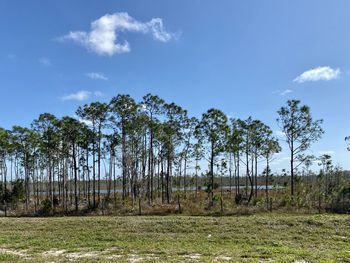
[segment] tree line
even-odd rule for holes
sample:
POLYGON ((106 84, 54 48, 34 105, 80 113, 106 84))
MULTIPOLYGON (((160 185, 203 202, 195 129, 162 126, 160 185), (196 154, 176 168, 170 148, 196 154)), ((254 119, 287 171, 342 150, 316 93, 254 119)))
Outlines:
MULTIPOLYGON (((185 109, 174 103, 168 103, 156 95, 148 94, 138 103, 129 95, 118 94, 109 103, 95 102, 81 106, 76 110, 76 117, 67 116, 60 118, 45 112, 32 122, 30 127, 13 126, 11 130, 0 128, 0 201, 3 208, 14 207, 21 200, 26 212, 37 211, 44 208, 49 211, 78 211, 85 208, 96 209, 107 203, 116 203, 120 199, 123 205, 130 204, 133 208, 144 203, 151 206, 158 202, 169 204, 176 202, 180 205, 180 199, 193 195, 196 201, 204 189, 208 207, 213 207, 218 199, 222 200, 227 190, 236 204, 244 203, 248 204, 262 195, 268 206, 270 201, 269 190, 272 174, 270 163, 282 149, 271 128, 260 120, 250 117, 244 120, 237 118, 229 118, 221 110, 212 108, 202 114, 201 118, 190 117, 185 109), (224 193, 223 180, 229 187, 224 193), (266 191, 262 194, 260 188, 263 183, 266 191)), ((299 182, 302 167, 309 169, 315 158, 306 154, 312 144, 321 138, 323 133, 322 120, 313 120, 309 107, 296 100, 291 100, 277 111, 277 121, 287 143, 290 156, 290 164, 286 195, 293 199, 296 195, 296 186, 299 182)), ((323 173, 330 173, 330 156, 323 156, 321 161, 323 173)))

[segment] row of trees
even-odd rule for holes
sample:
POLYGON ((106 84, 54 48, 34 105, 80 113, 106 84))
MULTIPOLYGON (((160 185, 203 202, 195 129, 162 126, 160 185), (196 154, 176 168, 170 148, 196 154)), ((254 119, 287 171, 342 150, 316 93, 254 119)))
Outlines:
MULTIPOLYGON (((200 187, 198 178, 205 173, 205 183, 208 194, 209 206, 213 204, 218 177, 229 178, 229 190, 236 198, 237 203, 245 199, 248 203, 258 195, 259 177, 264 176, 267 190, 271 172, 270 163, 274 155, 281 151, 281 146, 268 125, 250 117, 245 120, 228 118, 223 112, 217 109, 210 109, 202 115, 200 119, 188 116, 187 111, 174 103, 168 103, 154 95, 148 94, 139 103, 128 95, 117 95, 108 103, 94 102, 78 108, 76 112, 77 118, 66 116, 60 119, 49 113, 42 114, 32 123, 30 128, 15 126, 10 131, 0 128, 0 175, 2 192, 10 191, 12 182, 23 182, 25 209, 30 210, 32 204, 36 211, 43 199, 49 200, 51 205, 67 211, 73 207, 77 212, 82 205, 96 208, 104 201, 116 199, 119 192, 123 201, 130 200, 133 206, 139 201, 146 201, 151 205, 158 199, 165 203, 172 203, 175 187, 181 185, 184 196, 192 189, 189 182, 194 182, 195 195, 200 187)), ((310 157, 304 154, 311 144, 319 139, 323 133, 321 126, 322 121, 312 119, 309 107, 303 106, 296 100, 291 100, 278 111, 278 122, 285 136, 290 152, 290 181, 291 196, 295 195, 295 173, 300 165, 309 163, 310 157)), ((266 195, 268 201, 268 189, 266 195)))

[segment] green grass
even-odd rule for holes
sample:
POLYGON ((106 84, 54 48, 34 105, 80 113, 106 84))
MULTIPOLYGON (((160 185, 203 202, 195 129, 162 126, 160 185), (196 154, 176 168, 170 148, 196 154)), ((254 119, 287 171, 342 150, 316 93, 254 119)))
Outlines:
POLYGON ((261 215, 222 217, 153 216, 147 217, 67 217, 45 218, 0 218, 0 261, 7 262, 69 262, 73 261, 86 262, 215 262, 350 262, 350 216, 344 215, 297 215, 275 214, 259 214, 261 215))

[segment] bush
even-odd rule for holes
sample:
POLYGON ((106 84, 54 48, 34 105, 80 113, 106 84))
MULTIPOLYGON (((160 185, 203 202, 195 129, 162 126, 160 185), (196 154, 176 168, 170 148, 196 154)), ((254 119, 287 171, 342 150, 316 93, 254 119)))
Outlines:
POLYGON ((44 199, 41 203, 42 207, 41 208, 38 212, 39 215, 47 216, 51 214, 52 214, 53 210, 53 205, 51 200, 47 198, 48 199, 44 199))
POLYGON ((19 179, 12 183, 12 191, 11 196, 12 202, 14 202, 23 201, 25 198, 25 192, 24 181, 23 179, 19 179))
POLYGON ((7 203, 11 202, 11 192, 6 188, 5 190, 4 184, 0 183, 0 204, 2 204, 6 202, 7 203))
POLYGON ((219 184, 215 182, 213 186, 210 182, 209 182, 205 184, 206 187, 205 192, 210 193, 215 190, 219 188, 219 184))
POLYGON ((25 193, 24 182, 21 178, 11 183, 12 184, 11 191, 2 184, 0 184, 0 204, 4 204, 5 202, 12 205, 14 207, 16 207, 18 202, 23 201, 25 197, 25 193))
POLYGON ((296 206, 297 202, 296 203, 296 198, 290 195, 286 195, 284 196, 283 196, 281 201, 280 204, 281 207, 292 207, 296 206))

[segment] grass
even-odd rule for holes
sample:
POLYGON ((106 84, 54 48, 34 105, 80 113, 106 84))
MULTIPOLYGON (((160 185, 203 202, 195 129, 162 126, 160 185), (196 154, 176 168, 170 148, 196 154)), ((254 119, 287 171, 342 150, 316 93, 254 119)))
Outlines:
POLYGON ((259 215, 222 217, 157 216, 95 217, 62 217, 40 218, 0 218, 0 262, 69 262, 73 261, 86 262, 262 262, 350 262, 350 216, 344 215, 328 215, 257 214, 259 215))

